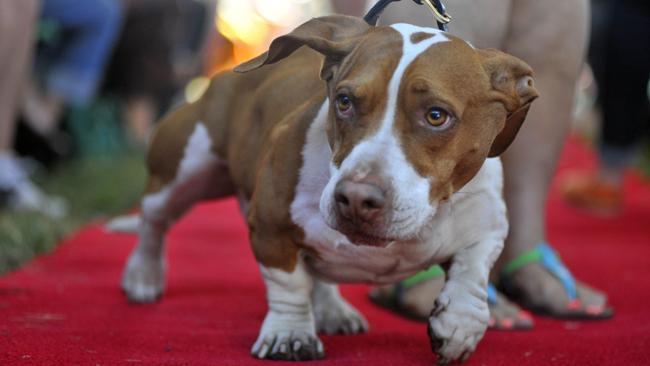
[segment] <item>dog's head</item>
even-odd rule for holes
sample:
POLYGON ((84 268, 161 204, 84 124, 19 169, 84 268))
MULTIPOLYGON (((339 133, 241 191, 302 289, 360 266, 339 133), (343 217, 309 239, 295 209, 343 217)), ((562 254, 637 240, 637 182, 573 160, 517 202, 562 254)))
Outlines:
POLYGON ((236 71, 245 72, 283 59, 302 46, 307 46, 324 55, 321 78, 327 82, 329 101, 328 139, 332 152, 330 171, 331 177, 321 197, 320 207, 330 226, 346 234, 355 243, 381 245, 394 240, 407 240, 417 235, 437 209, 439 203, 445 201, 475 176, 487 157, 498 156, 510 145, 524 120, 530 104, 537 96, 530 67, 519 59, 498 51, 475 49, 465 41, 435 29, 399 24, 388 27, 372 27, 356 17, 329 16, 310 20, 288 34, 274 40, 266 53, 239 66, 236 71))

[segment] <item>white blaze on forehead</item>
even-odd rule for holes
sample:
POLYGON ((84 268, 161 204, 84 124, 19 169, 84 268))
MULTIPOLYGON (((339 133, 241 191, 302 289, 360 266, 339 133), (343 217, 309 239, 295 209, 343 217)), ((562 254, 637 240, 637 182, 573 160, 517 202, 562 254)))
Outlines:
MULTIPOLYGON (((399 144, 392 132, 396 116, 398 95, 404 72, 413 61, 430 47, 435 44, 450 41, 443 32, 437 29, 421 27, 409 24, 401 23, 390 26, 401 34, 403 41, 401 58, 389 82, 387 90, 387 106, 378 131, 375 135, 364 141, 352 151, 341 167, 352 164, 356 165, 355 169, 365 171, 367 166, 356 164, 357 159, 375 158, 374 154, 362 154, 364 149, 361 145, 369 143, 374 146, 387 147, 391 142, 399 144), (431 37, 415 43, 411 42, 411 36, 417 33, 431 34, 431 37)), ((334 166, 332 170, 337 170, 334 166)))
POLYGON ((207 129, 202 121, 198 121, 186 144, 182 160, 181 160, 174 180, 167 184, 164 188, 157 192, 146 195, 142 201, 142 214, 158 216, 163 215, 164 211, 175 191, 180 187, 189 192, 197 188, 191 185, 199 185, 203 184, 202 180, 208 178, 202 177, 202 173, 207 174, 211 168, 219 164, 226 164, 223 160, 216 156, 212 151, 212 142, 207 129))
MULTIPOLYGON (((373 146, 379 147, 383 149, 390 147, 397 147, 399 151, 397 153, 402 155, 404 159, 398 159, 406 162, 406 158, 401 150, 401 145, 393 133, 396 116, 399 90, 405 72, 408 67, 413 61, 430 47, 435 44, 450 41, 443 32, 436 29, 420 27, 409 24, 400 23, 390 26, 401 34, 403 42, 402 45, 402 55, 398 64, 388 84, 386 109, 379 128, 376 134, 363 142, 360 145, 367 143, 373 146), (421 33, 429 34, 432 36, 415 43, 411 41, 412 34, 421 33)), ((369 154, 358 146, 351 153, 347 160, 348 162, 353 164, 359 158, 374 158, 374 154, 369 154)), ((356 169, 362 169, 363 163, 360 167, 357 163, 356 169)))
POLYGON ((449 41, 442 31, 431 28, 419 27, 414 25, 401 23, 390 26, 400 33, 403 39, 402 56, 393 74, 388 86, 387 110, 384 116, 379 134, 390 132, 394 123, 397 106, 397 98, 403 75, 408 66, 421 54, 434 44, 449 41), (431 37, 416 43, 411 42, 411 36, 417 33, 422 33, 431 34, 431 37))

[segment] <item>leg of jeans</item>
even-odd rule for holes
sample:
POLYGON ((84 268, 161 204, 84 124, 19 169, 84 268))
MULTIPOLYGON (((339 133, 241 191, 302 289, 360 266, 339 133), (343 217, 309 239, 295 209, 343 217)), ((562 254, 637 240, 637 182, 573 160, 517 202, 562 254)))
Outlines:
POLYGON ((503 156, 505 180, 505 194, 510 220, 510 233, 500 260, 495 267, 495 273, 499 273, 501 266, 524 252, 529 251, 546 239, 544 214, 547 193, 570 123, 575 87, 583 63, 588 29, 588 2, 584 0, 555 0, 551 1, 521 0, 513 3, 509 33, 504 47, 506 51, 526 61, 535 71, 535 81, 541 97, 533 103, 526 120, 515 140, 503 156))
POLYGON ((94 95, 101 79, 105 67, 121 28, 122 20, 122 12, 121 3, 116 0, 88 0, 84 1, 70 0, 45 0, 43 4, 42 17, 55 20, 65 29, 73 33, 70 43, 66 45, 61 56, 55 61, 47 81, 47 85, 51 92, 61 95, 70 102, 81 104, 88 102, 94 95))

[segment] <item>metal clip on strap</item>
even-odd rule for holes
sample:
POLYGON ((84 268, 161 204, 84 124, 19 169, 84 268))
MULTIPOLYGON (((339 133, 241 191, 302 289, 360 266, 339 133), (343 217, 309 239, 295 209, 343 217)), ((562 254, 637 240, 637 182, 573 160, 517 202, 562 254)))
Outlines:
MULTIPOLYGON (((416 4, 421 5, 425 4, 433 14, 435 20, 439 29, 444 31, 448 31, 447 24, 453 19, 447 14, 444 6, 440 0, 413 0, 416 4)), ((372 26, 376 26, 379 17, 385 8, 391 3, 399 0, 379 0, 368 12, 364 17, 365 21, 372 26)))

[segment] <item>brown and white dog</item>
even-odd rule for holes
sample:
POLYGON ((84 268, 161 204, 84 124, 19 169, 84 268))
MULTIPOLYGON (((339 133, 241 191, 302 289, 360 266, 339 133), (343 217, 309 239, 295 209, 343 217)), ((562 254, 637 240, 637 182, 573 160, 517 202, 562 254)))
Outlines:
POLYGON ((515 136, 536 93, 530 68, 523 61, 495 50, 478 50, 459 38, 435 29, 398 24, 387 27, 372 27, 355 17, 329 16, 310 20, 290 33, 274 40, 267 52, 229 72, 216 77, 200 101, 180 107, 160 123, 148 154, 149 183, 143 200, 139 243, 128 260, 121 285, 131 300, 142 302, 154 301, 164 290, 163 238, 169 225, 197 201, 237 194, 248 222, 252 246, 266 285, 269 310, 251 353, 257 358, 305 360, 323 357, 323 346, 315 332, 356 333, 367 330, 366 320, 340 296, 335 282, 392 283, 435 264, 450 262, 447 281, 428 325, 432 343, 441 363, 469 356, 484 333, 489 319, 486 292, 489 270, 501 251, 508 228, 502 193, 502 172, 499 158, 487 159, 503 152, 515 136))

